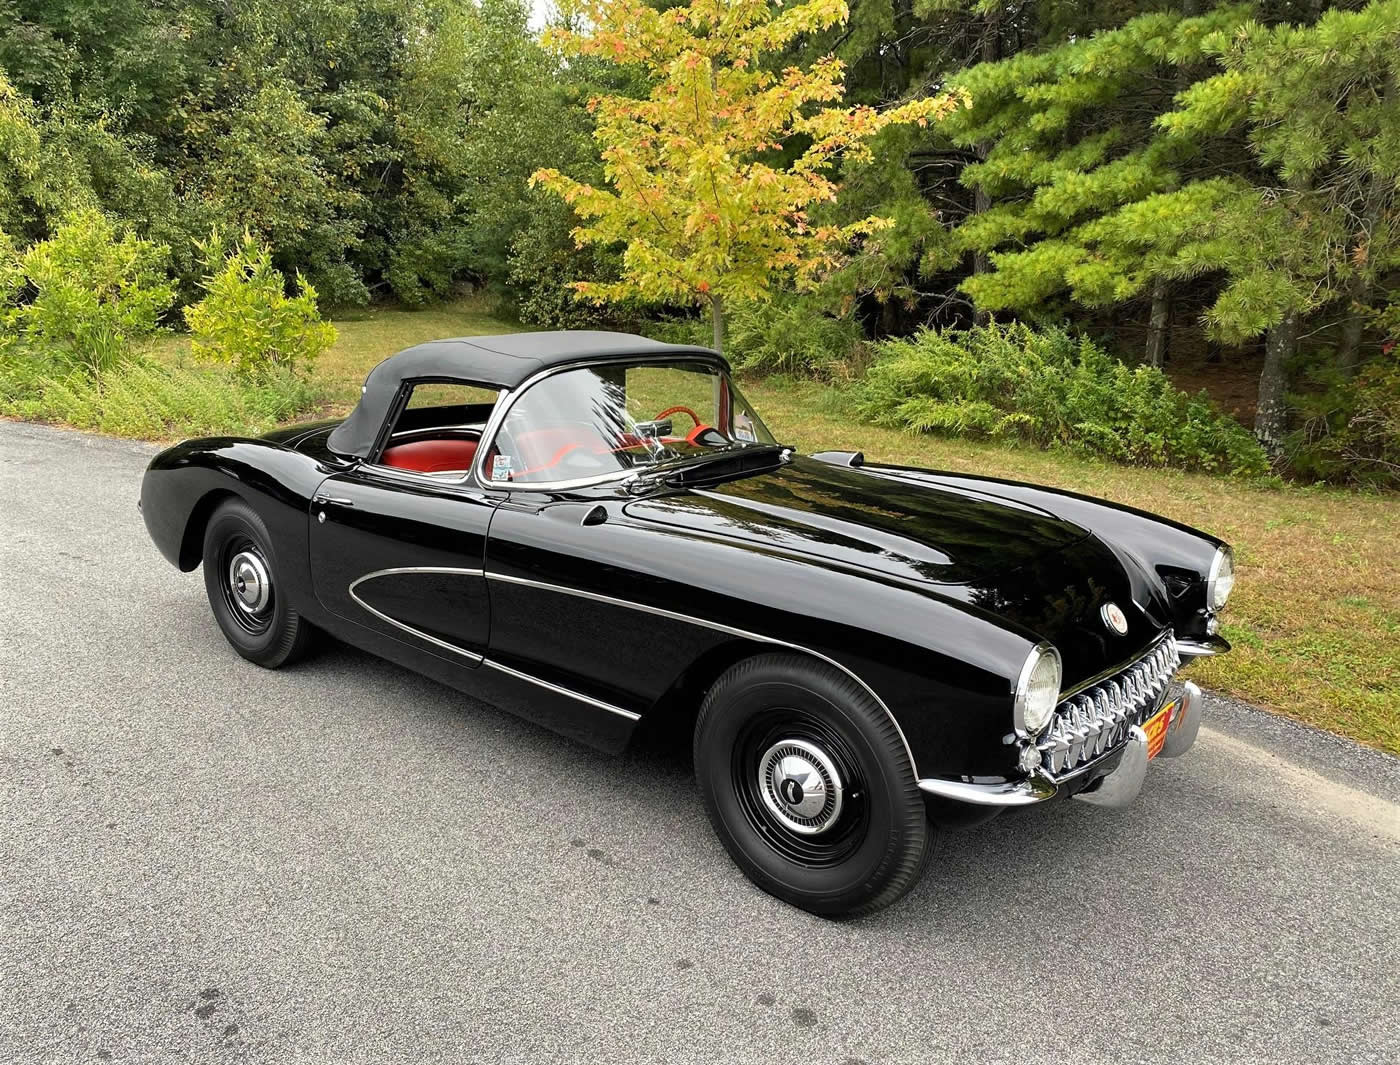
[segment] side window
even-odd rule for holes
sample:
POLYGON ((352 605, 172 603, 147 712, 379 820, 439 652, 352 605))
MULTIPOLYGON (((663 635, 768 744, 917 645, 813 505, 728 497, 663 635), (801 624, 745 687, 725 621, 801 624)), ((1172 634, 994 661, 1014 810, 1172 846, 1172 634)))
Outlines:
POLYGON ((414 384, 407 401, 396 420, 379 461, 381 465, 449 480, 461 479, 471 469, 484 428, 498 397, 498 390, 492 387, 464 382, 427 381, 414 384))

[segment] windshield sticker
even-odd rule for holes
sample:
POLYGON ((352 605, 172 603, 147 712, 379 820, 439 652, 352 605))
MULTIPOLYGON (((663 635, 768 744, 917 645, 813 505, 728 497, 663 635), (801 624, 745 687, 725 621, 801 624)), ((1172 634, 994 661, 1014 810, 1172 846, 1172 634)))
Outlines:
POLYGON ((745 411, 740 410, 735 413, 734 422, 734 435, 737 440, 752 443, 756 441, 756 435, 751 416, 745 411))
POLYGON ((512 456, 504 455, 498 455, 494 461, 491 476, 492 481, 499 482, 507 482, 511 480, 512 464, 512 456))

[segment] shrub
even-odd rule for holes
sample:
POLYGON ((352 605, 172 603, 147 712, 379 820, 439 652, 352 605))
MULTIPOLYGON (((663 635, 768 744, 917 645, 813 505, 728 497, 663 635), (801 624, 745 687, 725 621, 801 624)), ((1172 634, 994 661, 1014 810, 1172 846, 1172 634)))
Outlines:
POLYGON ((863 330, 854 317, 835 318, 823 312, 812 297, 784 293, 765 303, 747 301, 735 304, 730 310, 727 323, 726 353, 737 370, 771 373, 788 373, 812 376, 828 376, 839 366, 849 362, 864 340, 863 330))
POLYGON ((192 337, 191 351, 199 359, 229 366, 246 379, 259 380, 275 375, 279 371, 302 372, 334 343, 337 335, 334 326, 322 320, 316 305, 316 290, 298 275, 297 295, 287 296, 284 276, 272 264, 271 251, 246 232, 232 250, 225 250, 217 230, 200 246, 207 266, 218 269, 200 284, 207 296, 184 312, 192 337))
POLYGON ((549 329, 606 328, 632 328, 641 314, 640 308, 624 304, 601 307, 578 299, 572 283, 579 280, 602 281, 613 280, 620 274, 620 256, 594 247, 579 249, 570 232, 577 222, 570 209, 554 198, 531 192, 537 203, 525 226, 516 232, 511 241, 507 257, 507 289, 518 309, 518 316, 523 323, 549 329))
POLYGON ((1099 455, 1124 463, 1258 474, 1268 471, 1267 457, 1247 429, 1203 398, 1178 391, 1158 368, 1126 366, 1089 341, 1057 328, 1037 331, 1019 323, 943 332, 924 330, 910 338, 883 342, 857 396, 860 415, 878 424, 906 429, 988 438, 1008 438, 1099 455))
POLYGON ((1333 371, 1314 383, 1324 385, 1321 391, 1297 398, 1304 415, 1303 425, 1287 440, 1285 454, 1294 473, 1312 478, 1400 488, 1400 353, 1393 347, 1362 368, 1354 380, 1346 380, 1333 371))
POLYGON ((118 436, 157 439, 205 435, 256 435, 308 411, 318 399, 312 385, 287 369, 277 369, 255 382, 221 367, 168 366, 134 358, 109 368, 98 381, 81 372, 64 372, 27 361, 12 361, 0 366, 0 414, 32 420, 51 421, 118 436))
POLYGON ((13 331, 12 345, 22 349, 25 358, 83 372, 93 379, 128 356, 136 342, 155 334, 161 314, 170 306, 175 294, 165 270, 169 249, 118 231, 97 209, 82 209, 68 215, 51 238, 32 245, 6 270, 9 301, 15 304, 26 289, 33 296, 6 311, 4 324, 13 331))

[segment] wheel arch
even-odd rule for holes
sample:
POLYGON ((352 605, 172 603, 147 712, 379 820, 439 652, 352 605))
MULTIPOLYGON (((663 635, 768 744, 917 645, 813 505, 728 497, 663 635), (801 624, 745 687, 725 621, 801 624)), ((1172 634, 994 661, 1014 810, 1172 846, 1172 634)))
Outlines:
POLYGON ((230 499, 244 499, 236 492, 227 488, 216 488, 208 491, 196 501, 187 520, 181 539, 178 564, 180 570, 188 572, 198 567, 203 561, 203 542, 209 520, 221 504, 230 499))
POLYGON ((867 692, 888 716, 903 744, 912 770, 917 777, 918 766, 912 750, 897 717, 876 690, 865 680, 852 670, 826 655, 807 647, 776 640, 736 636, 705 651, 680 673, 666 690, 643 715, 639 730, 674 739, 685 737, 688 742, 705 697, 720 677, 739 662, 766 655, 788 655, 802 659, 820 668, 832 670, 848 677, 867 692))

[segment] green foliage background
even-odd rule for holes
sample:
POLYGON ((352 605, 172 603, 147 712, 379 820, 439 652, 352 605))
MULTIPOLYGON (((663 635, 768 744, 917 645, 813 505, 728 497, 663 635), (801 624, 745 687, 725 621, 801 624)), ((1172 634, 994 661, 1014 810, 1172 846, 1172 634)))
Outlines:
MULTIPOLYGON (((887 108, 953 88, 973 101, 940 122, 882 132, 869 159, 838 163, 841 197, 813 213, 813 225, 842 225, 870 215, 896 219, 811 292, 730 307, 729 354, 742 369, 859 381, 875 350, 870 417, 923 410, 905 426, 979 434, 977 374, 1044 355, 1092 334, 1094 355, 1063 366, 1086 391, 1124 390, 1145 407, 1134 433, 1093 401, 1083 418, 1047 399, 1012 436, 1093 448, 1132 461, 1254 469, 1220 418, 1136 366, 1165 363, 1168 372, 1210 344, 1214 364, 1258 376, 1254 431, 1275 469, 1313 478, 1400 485, 1400 321, 1391 299, 1400 282, 1400 94, 1400 0, 1288 0, 998 4, 988 0, 853 0, 845 23, 801 36, 771 61, 775 71, 834 53, 846 63, 846 102, 887 108), (978 361, 961 392, 911 369, 932 359, 962 366, 953 348, 978 361), (1049 329, 1037 338, 985 326, 1020 321, 1049 329), (1164 423, 1170 415, 1205 433, 1191 444, 1164 423)), ((316 351, 326 336, 306 294, 324 309, 389 300, 415 309, 488 287, 527 325, 689 330, 685 308, 579 304, 570 283, 617 281, 624 244, 577 249, 571 210, 525 185, 541 166, 594 185, 603 181, 588 100, 598 94, 646 95, 639 70, 580 55, 564 61, 541 46, 525 0, 14 0, 0 6, 0 361, 12 397, 5 410, 35 409, 36 395, 107 395, 99 376, 166 372, 202 375, 189 393, 233 377, 217 367, 153 370, 141 347, 154 330, 182 327, 185 310, 207 296, 201 244, 212 230, 249 235, 266 253, 259 307, 300 308, 252 362, 269 367, 298 330, 316 351)), ((775 166, 799 157, 808 145, 798 136, 772 149, 775 166)), ((238 383, 259 423, 271 414, 238 383)), ((226 323, 239 302, 226 293, 226 323)))

